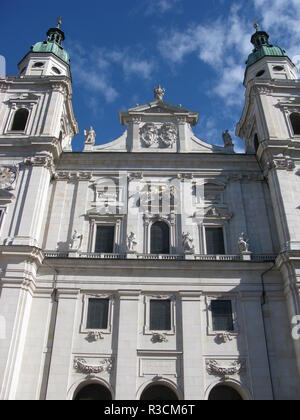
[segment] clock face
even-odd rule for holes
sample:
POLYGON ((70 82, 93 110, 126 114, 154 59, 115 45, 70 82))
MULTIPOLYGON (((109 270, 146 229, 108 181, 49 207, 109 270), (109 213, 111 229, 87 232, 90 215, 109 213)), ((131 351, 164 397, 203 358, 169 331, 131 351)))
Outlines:
POLYGON ((0 189, 7 189, 12 188, 12 186, 14 183, 16 179, 16 170, 13 168, 1 167, 0 170, 0 189))

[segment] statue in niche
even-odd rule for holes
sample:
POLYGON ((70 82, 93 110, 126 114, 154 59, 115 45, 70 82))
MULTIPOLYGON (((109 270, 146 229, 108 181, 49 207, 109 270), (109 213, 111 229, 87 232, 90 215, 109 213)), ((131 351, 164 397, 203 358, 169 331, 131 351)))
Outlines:
POLYGON ((184 252, 187 253, 193 254, 195 251, 194 241, 190 233, 183 233, 183 237, 182 242, 184 252))
POLYGON ((77 229, 76 231, 75 229, 71 239, 70 244, 70 249, 73 251, 79 251, 81 247, 83 238, 83 235, 78 233, 77 229))
POLYGON ((91 145, 95 145, 96 135, 96 133, 92 126, 89 130, 90 131, 84 130, 85 140, 85 144, 91 145))
POLYGON ((136 253, 137 241, 136 235, 132 232, 131 232, 128 237, 127 240, 127 248, 128 252, 135 253, 136 253))
POLYGON ((249 240, 246 238, 244 233, 242 233, 239 238, 238 242, 238 246, 240 254, 248 254, 250 253, 250 249, 249 240))
POLYGON ((227 147, 232 147, 234 146, 233 141, 228 129, 227 130, 226 129, 224 133, 223 131, 222 138, 223 136, 224 146, 227 147))

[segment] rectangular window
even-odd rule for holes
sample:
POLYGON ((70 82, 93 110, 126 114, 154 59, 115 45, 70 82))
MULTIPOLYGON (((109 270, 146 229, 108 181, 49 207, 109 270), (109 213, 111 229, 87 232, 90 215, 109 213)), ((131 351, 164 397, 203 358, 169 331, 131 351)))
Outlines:
POLYGON ((106 330, 108 327, 109 300, 110 299, 89 299, 88 310, 87 320, 87 324, 86 328, 89 330, 106 330))
POLYGON ((95 252, 98 253, 114 253, 115 228, 114 226, 98 226, 97 229, 96 237, 95 252))
POLYGON ((171 331, 171 300, 150 300, 150 331, 171 331))
POLYGON ((229 300, 221 301, 223 300, 216 300, 211 302, 211 306, 213 325, 213 331, 227 331, 231 332, 234 331, 233 315, 232 306, 232 302, 229 300))
POLYGON ((223 228, 206 228, 206 245, 207 255, 225 255, 225 250, 224 237, 223 228))

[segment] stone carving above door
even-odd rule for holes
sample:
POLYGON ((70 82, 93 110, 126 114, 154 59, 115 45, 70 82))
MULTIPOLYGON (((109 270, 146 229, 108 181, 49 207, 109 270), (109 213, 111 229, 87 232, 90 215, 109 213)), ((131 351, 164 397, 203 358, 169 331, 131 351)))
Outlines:
POLYGON ((178 138, 178 129, 176 125, 172 123, 166 123, 160 126, 153 123, 146 123, 140 130, 140 135, 142 146, 149 148, 151 147, 162 148, 169 148, 173 146, 177 142, 178 138))

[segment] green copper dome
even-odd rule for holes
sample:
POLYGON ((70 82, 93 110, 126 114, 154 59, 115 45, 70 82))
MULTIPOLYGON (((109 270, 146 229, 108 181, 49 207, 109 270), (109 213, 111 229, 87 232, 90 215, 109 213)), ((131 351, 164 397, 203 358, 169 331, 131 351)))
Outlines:
POLYGON ((50 28, 47 33, 47 41, 41 42, 36 43, 35 45, 31 47, 31 51, 37 53, 52 53, 69 65, 70 63, 70 57, 68 53, 64 49, 62 44, 65 39, 64 32, 60 28, 60 20, 56 28, 50 28))
POLYGON ((274 46, 269 43, 269 36, 266 32, 258 30, 258 25, 254 27, 256 27, 256 33, 251 37, 251 42, 255 47, 253 51, 249 56, 246 62, 247 68, 249 67, 263 58, 268 56, 271 57, 286 57, 286 51, 277 46, 274 46))

